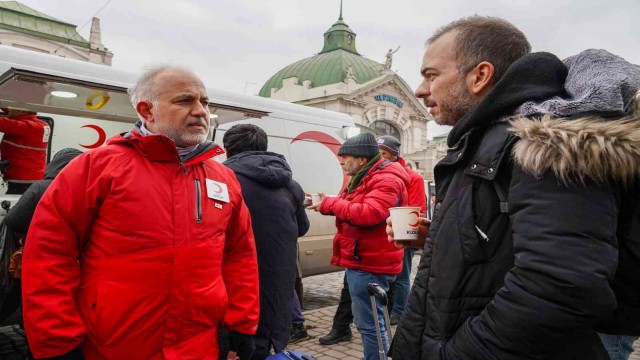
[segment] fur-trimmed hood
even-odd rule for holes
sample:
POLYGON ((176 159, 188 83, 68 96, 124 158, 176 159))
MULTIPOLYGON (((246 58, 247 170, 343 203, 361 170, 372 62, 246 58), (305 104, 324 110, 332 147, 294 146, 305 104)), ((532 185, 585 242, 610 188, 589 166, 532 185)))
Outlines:
POLYGON ((587 179, 602 183, 614 178, 627 184, 640 176, 640 116, 636 115, 616 120, 604 121, 598 116, 587 116, 575 119, 555 118, 551 115, 545 115, 538 121, 521 117, 511 121, 512 130, 520 139, 513 148, 514 159, 522 168, 536 176, 540 176, 547 171, 552 171, 557 178, 565 184, 582 183, 587 179))
POLYGON ((564 94, 558 95, 541 102, 529 101, 520 106, 511 121, 511 131, 520 139, 513 148, 514 159, 524 170, 540 177, 545 171, 552 171, 559 180, 566 184, 577 182, 583 184, 587 178, 600 183, 610 180, 629 182, 640 177, 640 81, 640 67, 605 51, 591 49, 564 60, 568 73, 564 86, 564 94))

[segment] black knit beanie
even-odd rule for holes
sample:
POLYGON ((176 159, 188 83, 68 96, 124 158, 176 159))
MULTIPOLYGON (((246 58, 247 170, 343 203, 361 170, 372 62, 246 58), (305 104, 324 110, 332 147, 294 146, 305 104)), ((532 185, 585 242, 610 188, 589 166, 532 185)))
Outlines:
POLYGON ((379 151, 375 138, 371 133, 365 132, 357 135, 346 140, 340 148, 337 155, 341 156, 348 155, 358 157, 363 157, 370 159, 377 155, 379 151))
POLYGON ((379 148, 387 151, 393 155, 398 156, 399 154, 400 141, 396 138, 392 136, 386 135, 382 136, 377 139, 377 143, 379 148))

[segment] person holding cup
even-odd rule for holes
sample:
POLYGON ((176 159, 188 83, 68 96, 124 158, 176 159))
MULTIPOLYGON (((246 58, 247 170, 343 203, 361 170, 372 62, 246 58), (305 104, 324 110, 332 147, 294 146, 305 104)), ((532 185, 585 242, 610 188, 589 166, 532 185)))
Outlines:
MULTIPOLYGON (((400 164, 386 160, 380 155, 375 137, 369 133, 363 133, 346 140, 339 150, 340 162, 345 174, 352 177, 345 189, 337 196, 328 197, 320 192, 321 201, 308 207, 325 215, 332 215, 336 217, 337 234, 334 238, 332 264, 346 268, 345 274, 352 303, 352 309, 356 326, 362 337, 365 360, 374 360, 379 358, 375 326, 367 288, 367 283, 376 282, 386 291, 395 277, 402 269, 403 250, 398 248, 388 241, 385 229, 386 219, 390 215, 389 208, 401 206, 406 206, 408 197, 407 188, 409 177, 406 171, 400 164)), ((378 304, 378 321, 382 334, 385 349, 387 340, 383 316, 382 306, 378 304)))

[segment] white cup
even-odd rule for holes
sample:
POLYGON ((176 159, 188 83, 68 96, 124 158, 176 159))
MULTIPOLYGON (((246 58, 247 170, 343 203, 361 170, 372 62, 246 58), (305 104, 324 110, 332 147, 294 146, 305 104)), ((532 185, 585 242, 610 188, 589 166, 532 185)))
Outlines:
POLYGON ((420 215, 420 207, 395 207, 389 209, 390 213, 393 230, 393 236, 395 240, 418 240, 418 227, 420 215))
POLYGON ((315 194, 311 194, 311 201, 313 205, 319 204, 321 202, 321 198, 319 194, 317 193, 313 193, 315 194))

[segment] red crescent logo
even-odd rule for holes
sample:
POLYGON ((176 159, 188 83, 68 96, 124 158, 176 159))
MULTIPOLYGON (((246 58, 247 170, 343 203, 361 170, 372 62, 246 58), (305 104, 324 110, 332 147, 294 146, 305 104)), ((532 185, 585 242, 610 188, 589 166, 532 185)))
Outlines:
POLYGON ((218 189, 214 190, 212 190, 216 193, 221 193, 222 191, 222 190, 221 186, 215 183, 211 183, 211 185, 216 187, 218 189))
POLYGON ((415 214, 416 216, 416 220, 415 224, 409 224, 409 226, 414 227, 418 227, 419 223, 419 216, 420 218, 418 211, 413 211, 409 213, 411 214, 415 214))
POLYGON ((97 148, 103 144, 106 140, 106 134, 104 130, 100 127, 96 125, 85 125, 80 128, 90 128, 94 130, 98 133, 98 139, 94 144, 86 145, 80 144, 80 147, 81 146, 88 149, 93 149, 97 148))
MULTIPOLYGON (((300 134, 290 142, 292 144, 297 141, 302 140, 313 140, 318 142, 326 146, 335 155, 337 160, 339 161, 338 151, 341 146, 340 142, 331 136, 325 133, 317 131, 307 131, 300 134)), ((348 183, 349 179, 346 175, 343 175, 343 181, 342 188, 346 187, 348 183)))

